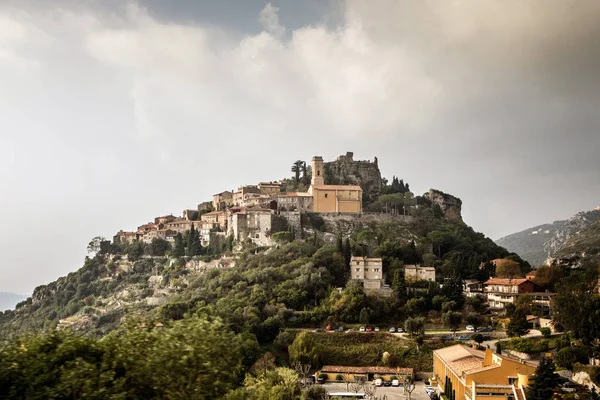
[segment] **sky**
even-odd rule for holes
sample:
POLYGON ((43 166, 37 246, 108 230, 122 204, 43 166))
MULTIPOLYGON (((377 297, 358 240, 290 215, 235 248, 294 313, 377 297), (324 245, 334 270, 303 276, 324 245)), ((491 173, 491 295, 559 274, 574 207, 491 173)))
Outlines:
POLYGON ((353 150, 356 159, 378 159, 384 177, 400 176, 419 195, 434 187, 462 198, 464 221, 493 239, 600 205, 600 78, 600 1, 504 0, 435 1, 361 0, 256 1, 123 0, 4 0, 0 2, 0 221, 0 291, 25 293, 81 267, 88 241, 95 236, 112 237, 119 229, 132 230, 157 216, 192 208, 221 190, 289 176, 292 161, 322 155, 327 161, 353 150))

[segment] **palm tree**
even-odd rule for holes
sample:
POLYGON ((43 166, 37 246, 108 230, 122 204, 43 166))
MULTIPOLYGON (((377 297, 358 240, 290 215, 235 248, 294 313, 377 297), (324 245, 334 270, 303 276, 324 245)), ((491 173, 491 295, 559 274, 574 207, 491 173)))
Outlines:
POLYGON ((295 161, 291 169, 292 172, 295 173, 295 179, 296 183, 298 183, 300 179, 300 174, 302 170, 302 165, 303 167, 304 162, 300 160, 296 160, 298 161, 295 161))

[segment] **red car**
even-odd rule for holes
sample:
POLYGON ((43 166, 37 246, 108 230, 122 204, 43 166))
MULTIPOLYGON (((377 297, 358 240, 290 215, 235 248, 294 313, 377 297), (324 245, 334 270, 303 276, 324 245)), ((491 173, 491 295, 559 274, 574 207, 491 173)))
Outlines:
POLYGON ((365 331, 367 332, 371 332, 372 330, 372 328, 370 327, 366 327, 365 331))
POLYGON ((332 330, 332 326, 330 325, 328 325, 325 330, 327 331, 331 331, 332 330))

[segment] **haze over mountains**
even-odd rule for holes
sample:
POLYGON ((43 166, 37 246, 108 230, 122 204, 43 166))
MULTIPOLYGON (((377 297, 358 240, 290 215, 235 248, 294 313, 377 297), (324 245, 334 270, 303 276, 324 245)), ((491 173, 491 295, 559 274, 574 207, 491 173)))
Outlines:
POLYGON ((557 255, 562 257, 575 251, 585 253, 595 250, 584 246, 592 241, 595 230, 590 228, 600 220, 600 206, 595 209, 578 213, 567 220, 562 220, 551 223, 536 226, 504 237, 495 241, 497 244, 504 247, 510 251, 518 254, 533 266, 540 266, 550 257, 557 255))

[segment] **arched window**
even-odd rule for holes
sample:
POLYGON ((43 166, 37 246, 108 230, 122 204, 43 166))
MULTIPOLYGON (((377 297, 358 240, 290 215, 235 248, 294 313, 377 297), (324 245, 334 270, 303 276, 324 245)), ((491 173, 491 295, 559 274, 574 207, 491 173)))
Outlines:
POLYGON ((317 175, 320 176, 320 170, 317 170, 317 175))

